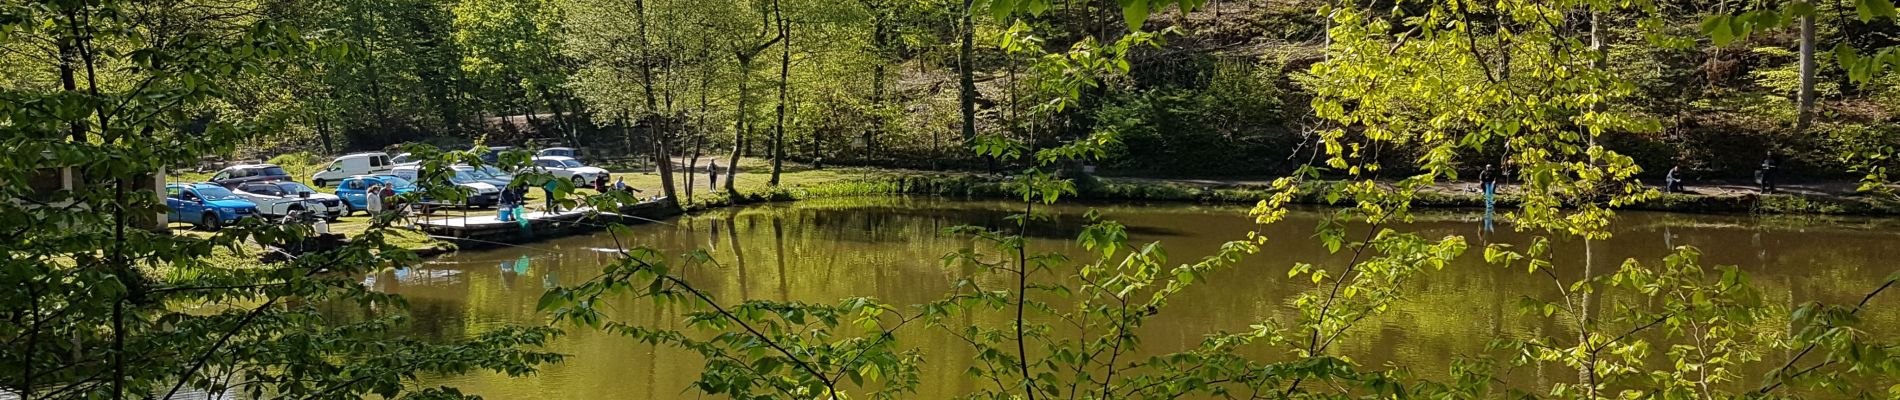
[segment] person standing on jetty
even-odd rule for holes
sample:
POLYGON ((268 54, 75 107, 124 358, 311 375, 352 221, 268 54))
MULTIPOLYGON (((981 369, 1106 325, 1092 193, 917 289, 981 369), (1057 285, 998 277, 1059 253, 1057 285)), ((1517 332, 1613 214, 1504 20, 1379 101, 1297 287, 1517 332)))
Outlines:
POLYGON ((1768 194, 1773 193, 1777 190, 1774 182, 1774 174, 1777 167, 1775 154, 1769 150, 1756 173, 1759 192, 1763 194, 1768 194))

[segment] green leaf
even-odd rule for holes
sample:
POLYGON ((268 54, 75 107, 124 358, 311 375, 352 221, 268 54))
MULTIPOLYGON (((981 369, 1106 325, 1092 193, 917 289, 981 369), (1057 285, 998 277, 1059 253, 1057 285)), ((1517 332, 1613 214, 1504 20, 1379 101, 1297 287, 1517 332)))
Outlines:
POLYGON ((567 292, 565 289, 558 288, 547 291, 542 295, 537 304, 537 309, 544 311, 551 310, 564 301, 564 296, 567 292))
POLYGON ((1870 22, 1877 18, 1891 18, 1895 17, 1895 6, 1891 0, 1859 0, 1856 7, 1862 22, 1870 22))
POLYGON ((1041 16, 1043 12, 1049 8, 1051 2, 1047 0, 1027 0, 1025 2, 1027 10, 1032 16, 1041 16))
POLYGON ((1725 46, 1732 42, 1734 37, 1729 28, 1729 22, 1733 17, 1726 15, 1708 17, 1701 25, 1702 32, 1710 37, 1716 46, 1725 46))
POLYGON ((1130 0, 1125 4, 1123 4, 1123 14, 1128 26, 1131 31, 1140 31, 1151 11, 1150 7, 1149 0, 1130 0))

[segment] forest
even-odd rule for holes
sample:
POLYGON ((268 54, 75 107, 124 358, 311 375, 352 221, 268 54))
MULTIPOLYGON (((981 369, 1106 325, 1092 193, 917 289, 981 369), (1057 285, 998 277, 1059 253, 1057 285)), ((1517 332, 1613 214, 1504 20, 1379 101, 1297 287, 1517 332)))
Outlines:
MULTIPOLYGON (((586 376, 615 391, 640 379, 597 363, 608 353, 684 380, 681 386, 636 386, 677 398, 1294 399, 1395 398, 1891 398, 1900 394, 1900 316, 1894 313, 1891 215, 1852 219, 1621 212, 1679 196, 1655 179, 1816 181, 1848 184, 1851 198, 1893 201, 1900 98, 1900 15, 1892 1, 1416 0, 959 0, 0 0, 0 203, 0 395, 25 399, 561 397, 543 380, 505 391, 493 383, 586 376), (257 216, 265 209, 200 176, 203 163, 315 158, 362 151, 406 152, 408 179, 385 171, 283 197, 310 207, 341 196, 340 215, 257 216), (660 190, 646 194, 552 171, 529 151, 568 146, 616 168, 655 160, 660 190), (1224 196, 1252 207, 1217 209, 1129 202, 1110 215, 1075 198, 1118 190, 1224 196), (1261 183, 1243 193, 1108 181, 1098 178, 1247 178, 1261 183), (683 202, 674 190, 710 164, 724 164, 723 190, 683 202), (806 185, 781 184, 781 173, 832 169, 891 174, 806 185), (1458 189, 1467 203, 1445 202, 1445 185, 1477 180, 1481 188, 1458 189), (1274 291, 1209 291, 1236 283, 1272 282, 1274 291), (480 224, 502 232, 497 242, 458 235, 480 224), (1453 337, 1459 346, 1429 348, 1407 335, 1453 337), (794 280, 842 290, 794 296, 794 280), (1408 350, 1431 359, 1408 365, 1380 357, 1408 350), (1169 324, 1176 314, 1196 315, 1206 332, 1169 324), (865 203, 854 208, 809 201, 823 196, 865 203), (734 184, 741 165, 763 188, 734 184), (1215 233, 1215 216, 1244 227, 1215 233), (1118 222, 1121 215, 1148 216, 1150 225, 1118 222), (475 207, 479 193, 505 205, 475 207)), ((1823 198, 1763 191, 1724 198, 1744 211, 1823 198)))
MULTIPOLYGON (((1003 2, 860 1, 478 0, 269 0, 252 2, 161 2, 184 20, 210 28, 255 19, 273 20, 323 44, 324 52, 298 55, 277 71, 236 81, 216 107, 220 112, 274 117, 274 134, 247 139, 230 155, 262 158, 297 151, 336 154, 417 142, 464 146, 477 141, 583 147, 618 156, 652 156, 660 145, 673 157, 732 153, 807 162, 922 168, 992 169, 968 150, 979 135, 1006 135, 1044 148, 1102 131, 1116 131, 1122 140, 1098 162, 1108 172, 1150 176, 1267 176, 1291 172, 1325 124, 1312 108, 1315 63, 1324 59, 1328 36, 1323 0, 1210 1, 1191 8, 1153 7, 1142 28, 1156 37, 1126 54, 1131 74, 1078 87, 1073 105, 1052 113, 1044 90, 1077 67, 1047 60, 1087 41, 1111 44, 1126 34, 1124 6, 1081 1, 1033 2, 1034 13, 994 13, 1003 2)), ((1631 156, 1652 175, 1678 166, 1700 179, 1746 179, 1768 151, 1778 155, 1786 174, 1817 180, 1853 180, 1870 171, 1867 160, 1844 159, 1828 150, 1845 147, 1883 149, 1894 146, 1895 77, 1882 73, 1860 80, 1833 55, 1875 54, 1895 43, 1893 23, 1859 17, 1852 5, 1816 2, 1814 11, 1825 17, 1810 29, 1780 25, 1728 37, 1706 35, 1708 16, 1745 11, 1741 1, 1660 1, 1635 11, 1605 13, 1602 29, 1576 22, 1563 35, 1604 48, 1604 61, 1634 92, 1612 106, 1656 125, 1604 133, 1605 146, 1631 156)), ((59 48, 14 46, 0 56, 11 88, 60 88, 62 70, 41 67, 59 48)), ((1540 67, 1502 48, 1482 57, 1504 75, 1540 67)), ((98 72, 109 85, 130 85, 108 68, 98 72)), ((1404 3, 1372 2, 1358 5, 1371 9, 1415 7, 1404 3)), ((1386 154, 1397 165, 1410 163, 1417 154, 1386 154)), ((1510 29, 1498 22, 1476 21, 1480 29, 1510 29)))

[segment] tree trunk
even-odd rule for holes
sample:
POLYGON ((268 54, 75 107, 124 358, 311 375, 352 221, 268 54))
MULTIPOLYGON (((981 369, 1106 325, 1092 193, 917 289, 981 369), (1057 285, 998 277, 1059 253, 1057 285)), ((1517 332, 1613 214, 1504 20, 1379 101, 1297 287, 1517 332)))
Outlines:
MULTIPOLYGON (((1601 13, 1592 8, 1589 14, 1590 27, 1588 33, 1590 42, 1591 60, 1591 69, 1602 69, 1607 58, 1603 46, 1603 40, 1601 27, 1601 13)), ((1586 130, 1588 145, 1592 147, 1597 147, 1597 135, 1586 130)), ((1602 110, 1602 104, 1592 104, 1590 108, 1594 111, 1602 110)))
POLYGON ((330 130, 329 122, 327 117, 319 116, 311 116, 312 123, 319 136, 322 148, 325 154, 336 154, 334 148, 332 134, 330 130))
MULTIPOLYGON (((655 96, 651 62, 651 44, 647 35, 647 18, 644 7, 644 0, 634 0, 634 9, 638 26, 638 32, 641 57, 639 61, 646 110, 641 119, 652 121, 650 128, 657 139, 653 153, 656 170, 660 174, 663 194, 669 207, 678 208, 678 201, 671 160, 671 137, 675 131, 674 120, 670 118, 651 118, 657 115, 658 104, 655 96)), ((670 100, 668 108, 672 108, 670 100)))
POLYGON ((974 28, 973 24, 974 0, 964 0, 962 7, 959 58, 960 102, 962 122, 962 134, 965 144, 974 141, 976 135, 975 118, 975 98, 977 94, 973 77, 973 49, 974 43, 973 36, 974 28))
MULTIPOLYGON (((1583 274, 1583 285, 1580 296, 1580 304, 1578 310, 1578 336, 1579 344, 1587 346, 1592 328, 1591 318, 1592 288, 1588 282, 1592 277, 1594 264, 1593 249, 1593 241, 1587 238, 1584 240, 1585 256, 1583 274)), ((1589 355, 1581 362, 1578 369, 1579 383, 1586 385, 1585 391, 1589 399, 1598 399, 1597 376, 1594 372, 1596 364, 1594 355, 1589 355)))
POLYGON ((736 199, 738 195, 734 182, 742 153, 746 148, 746 140, 748 135, 749 125, 747 121, 749 117, 748 107, 749 91, 749 73, 753 58, 751 54, 741 54, 738 59, 740 66, 738 74, 738 93, 736 118, 734 123, 735 135, 732 152, 729 157, 724 185, 728 195, 736 199))
POLYGON ((774 1, 774 12, 779 28, 782 49, 781 66, 779 73, 778 102, 776 109, 776 120, 770 150, 772 162, 769 186, 779 186, 784 156, 783 143, 789 81, 790 28, 782 14, 782 8, 778 1, 774 1))
MULTIPOLYGON (((57 47, 60 54, 60 60, 57 65, 62 87, 65 92, 78 92, 76 77, 77 70, 74 64, 79 58, 77 46, 69 43, 79 40, 75 38, 61 41, 57 47)), ((88 140, 83 121, 75 120, 69 123, 68 127, 70 140, 74 142, 83 143, 88 140)))
POLYGON ((1798 107, 1795 128, 1796 133, 1806 132, 1812 121, 1815 98, 1816 65, 1815 56, 1816 45, 1815 32, 1815 24, 1813 16, 1801 16, 1799 58, 1799 91, 1797 95, 1798 107))
MULTIPOLYGON (((696 137, 693 149, 692 158, 689 163, 687 175, 696 177, 698 169, 697 160, 703 156, 703 149, 709 135, 705 132, 702 132, 696 137)), ((708 183, 707 191, 710 192, 714 189, 712 183, 708 183)), ((689 199, 692 194, 690 187, 688 193, 689 199)), ((708 177, 710 178, 715 177, 709 172, 708 177)), ((692 186, 697 184, 688 184, 692 186)))
MULTIPOLYGON (((889 21, 890 16, 888 12, 882 12, 874 19, 873 38, 874 48, 877 54, 873 68, 871 101, 873 110, 880 111, 884 108, 888 50, 891 44, 889 21)), ((876 138, 882 128, 882 124, 875 124, 862 131, 863 152, 861 159, 869 159, 875 150, 876 138)))
POLYGON ((552 114, 552 121, 556 128, 561 132, 557 135, 570 147, 577 148, 581 147, 578 140, 578 132, 576 132, 575 126, 564 111, 560 100, 554 97, 552 93, 546 88, 539 88, 544 101, 552 114))
MULTIPOLYGON (((1508 37, 1501 37, 1500 50, 1500 59, 1498 67, 1499 71, 1498 75, 1501 82, 1508 82, 1511 76, 1512 58, 1514 53, 1511 42, 1508 37)), ((1497 29, 1502 30, 1506 29, 1509 21, 1504 15, 1497 16, 1497 29)))

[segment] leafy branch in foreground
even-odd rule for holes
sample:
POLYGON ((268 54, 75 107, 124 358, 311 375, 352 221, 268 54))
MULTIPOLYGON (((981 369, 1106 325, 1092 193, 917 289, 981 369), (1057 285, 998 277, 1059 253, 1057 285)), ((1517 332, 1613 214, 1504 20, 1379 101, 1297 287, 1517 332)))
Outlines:
POLYGON ((57 79, 0 88, 0 143, 14 155, 0 161, 0 268, 0 339, 0 387, 25 399, 173 398, 195 394, 350 399, 368 396, 441 398, 464 397, 452 388, 414 388, 421 374, 459 374, 483 369, 521 376, 562 356, 532 350, 557 334, 547 327, 502 328, 438 344, 403 337, 402 297, 368 290, 359 279, 367 273, 416 265, 416 253, 393 243, 395 214, 377 218, 364 233, 337 249, 289 256, 290 261, 266 264, 257 260, 261 244, 302 242, 315 233, 307 226, 249 223, 212 233, 165 232, 162 178, 168 168, 195 162, 205 154, 221 154, 282 124, 283 115, 226 112, 245 100, 232 94, 243 83, 307 58, 342 57, 337 45, 268 17, 261 5, 105 0, 7 2, 0 5, 0 48, 11 66, 57 73, 57 79), (49 188, 40 184, 49 174, 64 184, 49 188))

